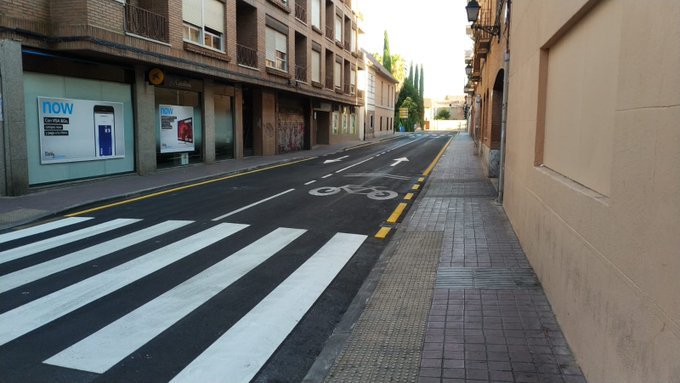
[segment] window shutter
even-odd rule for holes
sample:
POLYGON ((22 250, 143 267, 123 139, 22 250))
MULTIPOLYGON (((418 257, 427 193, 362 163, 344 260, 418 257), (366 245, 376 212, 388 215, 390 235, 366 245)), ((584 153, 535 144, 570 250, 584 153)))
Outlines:
POLYGON ((187 22, 201 27, 203 26, 202 17, 202 7, 201 0, 183 0, 182 4, 183 20, 187 22))
POLYGON ((205 26, 220 32, 224 34, 224 29, 225 7, 223 3, 219 1, 215 0, 205 0, 205 26))
POLYGON ((275 62, 276 58, 276 41, 275 36, 276 32, 272 29, 267 27, 266 30, 266 39, 265 43, 266 49, 266 59, 275 62))

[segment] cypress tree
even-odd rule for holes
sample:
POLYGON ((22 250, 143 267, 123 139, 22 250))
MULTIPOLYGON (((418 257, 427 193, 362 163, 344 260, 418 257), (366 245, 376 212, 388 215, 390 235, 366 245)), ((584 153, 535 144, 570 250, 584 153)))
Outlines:
POLYGON ((422 99, 424 96, 424 78, 423 67, 421 63, 420 65, 420 70, 419 81, 418 90, 421 97, 422 99))
POLYGON ((419 66, 417 65, 416 64, 414 78, 413 83, 416 93, 420 95, 420 91, 419 87, 420 83, 419 76, 419 66))
POLYGON ((413 87, 414 87, 414 69, 413 62, 411 62, 409 70, 409 73, 407 78, 407 82, 413 87))
POLYGON ((384 44, 382 62, 383 66, 391 73, 392 73, 392 60, 390 52, 389 41, 388 34, 386 30, 384 32, 384 44))

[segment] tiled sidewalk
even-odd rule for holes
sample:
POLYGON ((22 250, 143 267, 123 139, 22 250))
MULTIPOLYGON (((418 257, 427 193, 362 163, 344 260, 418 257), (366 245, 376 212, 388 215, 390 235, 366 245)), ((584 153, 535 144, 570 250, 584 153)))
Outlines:
POLYGON ((555 382, 568 383, 585 382, 541 288, 522 250, 503 209, 494 202, 495 191, 490 181, 483 175, 478 158, 473 155, 473 144, 468 135, 458 135, 440 161, 429 180, 425 194, 419 197, 419 205, 403 228, 409 231, 435 231, 444 233, 432 304, 428 317, 418 382, 555 382))

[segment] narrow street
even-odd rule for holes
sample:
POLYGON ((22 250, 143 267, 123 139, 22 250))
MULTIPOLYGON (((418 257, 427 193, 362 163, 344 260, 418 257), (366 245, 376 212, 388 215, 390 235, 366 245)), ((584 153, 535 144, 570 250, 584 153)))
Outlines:
POLYGON ((213 381, 228 375, 231 381, 301 381, 388 241, 373 237, 396 207, 413 186, 454 134, 418 134, 337 154, 230 177, 218 181, 181 187, 171 192, 71 213, 69 217, 0 235, 0 346, 4 356, 0 362, 0 381, 58 381, 79 382, 102 381, 213 381))

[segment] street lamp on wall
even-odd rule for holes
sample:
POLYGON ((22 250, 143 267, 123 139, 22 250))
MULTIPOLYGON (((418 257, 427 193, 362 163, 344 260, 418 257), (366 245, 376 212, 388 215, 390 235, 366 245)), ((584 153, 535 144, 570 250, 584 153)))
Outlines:
POLYGON ((469 63, 468 63, 465 68, 465 72, 467 76, 470 76, 472 73, 472 65, 469 63))
POLYGON ((466 6, 466 10, 468 21, 472 23, 471 28, 474 30, 481 30, 488 33, 493 36, 500 36, 500 32, 499 17, 496 18, 496 24, 492 25, 481 25, 477 24, 478 19, 479 17, 480 7, 479 3, 475 0, 470 0, 466 6))

